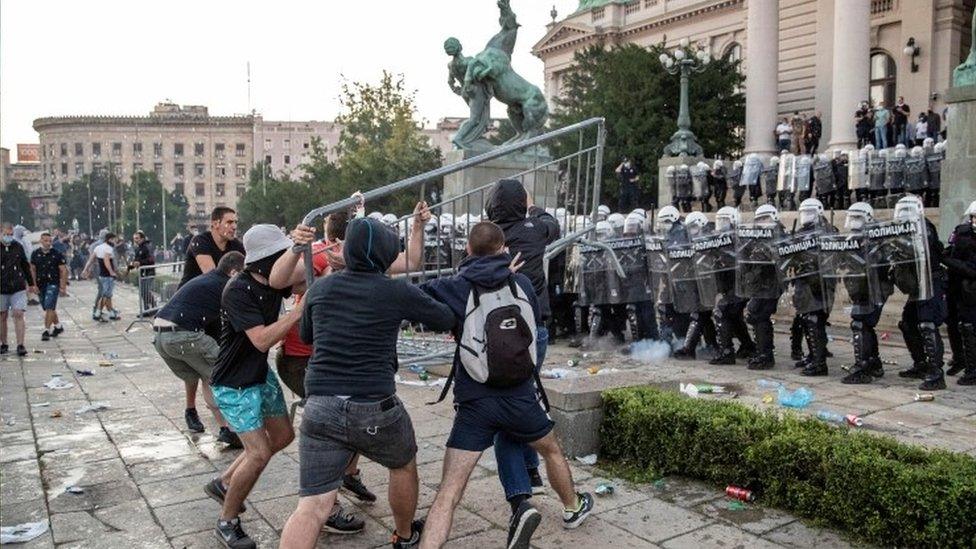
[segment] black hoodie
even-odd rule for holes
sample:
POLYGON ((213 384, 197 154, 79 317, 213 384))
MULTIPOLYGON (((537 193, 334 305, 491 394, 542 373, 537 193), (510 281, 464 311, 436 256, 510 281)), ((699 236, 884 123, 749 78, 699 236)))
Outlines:
POLYGON ((422 323, 434 331, 446 331, 454 326, 454 315, 449 307, 434 300, 419 289, 402 279, 393 280, 384 274, 399 254, 399 238, 382 222, 370 219, 356 219, 348 224, 343 253, 346 269, 315 281, 304 297, 304 312, 300 327, 301 339, 314 346, 305 379, 305 388, 307 396, 320 395, 350 396, 362 400, 380 399, 395 394, 396 342, 401 322, 405 320, 422 323))
POLYGON ((487 208, 488 219, 500 226, 505 234, 506 246, 513 257, 518 253, 522 253, 521 260, 526 263, 519 271, 530 279, 539 303, 542 323, 550 317, 550 307, 545 273, 543 267, 543 258, 546 246, 558 239, 560 234, 558 222, 541 208, 533 206, 527 210, 527 193, 520 181, 512 179, 504 179, 497 182, 492 191, 487 208))

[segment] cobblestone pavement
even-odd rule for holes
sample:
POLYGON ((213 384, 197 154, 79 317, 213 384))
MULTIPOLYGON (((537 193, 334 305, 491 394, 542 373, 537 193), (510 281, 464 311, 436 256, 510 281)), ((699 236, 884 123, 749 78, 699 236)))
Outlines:
MULTIPOLYGON (((152 332, 144 322, 125 333, 129 320, 100 325, 90 319, 93 284, 81 281, 69 287, 73 296, 61 299, 64 334, 52 342, 39 341, 40 310, 32 306, 28 312, 28 349, 35 351, 22 360, 8 355, 0 360, 0 412, 2 419, 0 481, 2 500, 0 520, 4 526, 49 519, 50 531, 22 547, 220 547, 212 530, 219 507, 204 495, 202 486, 237 455, 214 441, 215 426, 199 402, 207 433, 188 434, 183 421, 183 386, 166 368, 151 346, 152 332), (43 386, 57 373, 74 387, 56 391, 43 386), (106 410, 82 413, 83 406, 106 403, 106 410), (94 370, 91 377, 76 375, 76 370, 94 370), (84 489, 79 495, 65 490, 73 485, 84 489)), ((598 469, 573 464, 576 481, 586 491, 607 480, 617 483, 615 495, 598 498, 596 512, 578 531, 562 531, 555 497, 535 498, 545 517, 535 537, 535 546, 545 548, 579 544, 586 547, 845 547, 849 544, 835 532, 808 526, 786 513, 752 504, 744 510, 733 510, 717 488, 671 477, 653 485, 637 485, 600 477, 598 469)), ((476 470, 453 523, 451 547, 503 547, 509 517, 490 452, 476 470)), ((297 444, 293 444, 272 461, 248 499, 243 525, 262 547, 275 547, 281 530, 297 499, 297 444)), ((425 406, 437 393, 431 388, 401 386, 398 391, 410 410, 418 437, 421 486, 419 515, 423 515, 431 503, 439 481, 442 456, 453 413, 449 403, 425 406)), ((392 520, 385 495, 387 476, 376 464, 363 463, 364 480, 381 498, 374 506, 357 506, 341 495, 343 504, 353 506, 367 519, 365 533, 351 536, 322 535, 321 547, 377 547, 388 543, 392 520)), ((932 422, 969 415, 955 427, 960 437, 948 446, 963 446, 963 433, 974 433, 973 405, 964 408, 943 404, 931 413, 932 422)), ((136 293, 127 286, 116 290, 116 304, 123 312, 136 310, 136 293)), ((918 420, 895 407, 889 415, 894 423, 918 420)), ((872 386, 865 394, 884 402, 885 396, 872 386)), ((554 352, 554 362, 574 351, 554 352)))

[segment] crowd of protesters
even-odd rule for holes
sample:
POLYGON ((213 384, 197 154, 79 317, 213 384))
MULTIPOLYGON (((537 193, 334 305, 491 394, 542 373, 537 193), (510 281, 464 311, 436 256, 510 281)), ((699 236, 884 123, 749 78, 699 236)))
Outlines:
POLYGON ((922 145, 926 138, 932 138, 936 143, 946 139, 945 110, 941 116, 930 107, 914 116, 911 108, 900 95, 894 105, 886 105, 884 100, 880 100, 872 106, 869 102, 862 102, 854 114, 854 122, 859 148, 869 144, 878 149, 893 147, 901 144, 909 148, 922 145))

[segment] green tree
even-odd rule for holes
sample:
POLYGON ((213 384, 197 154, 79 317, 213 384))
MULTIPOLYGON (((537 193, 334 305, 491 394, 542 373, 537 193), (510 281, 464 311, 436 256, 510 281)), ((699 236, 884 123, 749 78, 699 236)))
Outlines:
POLYGON ((243 232, 252 225, 260 223, 269 223, 281 226, 290 227, 300 221, 307 211, 313 208, 319 200, 310 194, 309 186, 305 181, 291 179, 287 174, 279 178, 274 176, 264 163, 259 163, 250 171, 249 182, 244 194, 238 201, 239 230, 243 232))
MULTIPOLYGON (((604 200, 616 202, 618 183, 613 171, 623 156, 629 156, 642 174, 646 192, 656 197, 657 163, 676 128, 680 87, 679 76, 668 74, 657 59, 665 49, 662 43, 648 48, 628 44, 609 48, 599 44, 576 53, 574 69, 565 76, 562 98, 558 100, 551 119, 553 126, 561 127, 592 117, 606 117, 607 138, 604 156, 602 195, 604 200)), ((708 157, 731 157, 739 154, 742 148, 742 129, 745 114, 744 97, 741 91, 744 78, 739 71, 738 61, 715 59, 700 73, 692 76, 689 95, 692 128, 708 157)), ((554 152, 562 155, 575 151, 579 144, 575 137, 553 146, 554 152)))
POLYGON ((64 227, 70 227, 73 220, 77 220, 81 231, 88 232, 90 227, 94 233, 108 226, 108 185, 105 178, 86 174, 79 179, 64 185, 58 201, 58 208, 57 225, 64 227))
POLYGON ((188 217, 188 204, 184 196, 176 192, 166 192, 155 173, 147 171, 140 171, 132 174, 130 185, 126 186, 122 218, 125 228, 133 232, 137 229, 142 229, 157 247, 168 245, 168 241, 178 232, 185 229, 188 217), (165 202, 166 234, 164 239, 163 230, 163 206, 165 202))
POLYGON ((24 225, 29 228, 33 228, 34 222, 34 212, 32 208, 30 198, 26 191, 20 188, 18 183, 12 181, 0 194, 0 221, 24 225))

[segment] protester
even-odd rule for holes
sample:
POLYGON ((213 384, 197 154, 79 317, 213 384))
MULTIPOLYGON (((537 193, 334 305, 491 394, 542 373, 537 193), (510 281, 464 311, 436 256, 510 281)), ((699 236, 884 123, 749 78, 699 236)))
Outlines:
POLYGON ((214 268, 224 254, 230 251, 236 251, 244 253, 244 247, 236 237, 237 225, 238 221, 236 211, 227 207, 219 206, 212 209, 210 230, 202 234, 193 237, 185 251, 186 258, 180 287, 195 277, 210 271, 214 268))
POLYGON ((805 145, 806 154, 813 155, 817 154, 823 130, 821 116, 820 112, 815 112, 806 122, 805 132, 806 136, 805 145))
POLYGON ((53 247, 53 240, 51 234, 43 231, 40 236, 41 247, 34 249, 30 260, 32 277, 35 283, 44 313, 44 330, 41 337, 42 341, 46 341, 63 333, 64 329, 58 317, 56 309, 59 295, 66 295, 66 288, 68 281, 68 275, 65 257, 62 253, 53 247))
POLYGON ((222 257, 215 269, 188 282, 158 311, 153 322, 153 328, 156 333, 154 345, 160 356, 174 374, 184 382, 186 394, 185 420, 189 430, 193 432, 204 432, 205 428, 196 410, 196 395, 199 382, 204 380, 203 395, 207 408, 212 412, 219 427, 217 440, 237 449, 241 447, 240 438, 229 429, 214 400, 208 383, 219 354, 221 297, 226 283, 244 268, 244 256, 238 252, 229 252, 222 257))
POLYGON ((909 105, 904 102, 904 96, 899 96, 895 105, 892 111, 892 123, 894 131, 894 144, 903 144, 907 146, 911 144, 908 140, 908 129, 910 112, 911 112, 909 105))
POLYGON ((97 284, 100 267, 98 265, 95 250, 105 242, 105 236, 109 233, 108 229, 103 229, 99 231, 97 239, 88 245, 88 258, 81 274, 82 278, 89 278, 92 276, 96 276, 96 293, 95 300, 92 311, 92 319, 98 321, 103 321, 100 312, 100 308, 102 301, 102 288, 100 284, 97 284))
POLYGON ((0 239, 0 269, 4 275, 0 277, 0 355, 9 353, 8 338, 8 316, 13 316, 17 355, 22 357, 28 354, 25 345, 25 328, 24 313, 27 307, 27 290, 35 286, 27 256, 22 245, 14 239, 14 229, 10 223, 4 222, 0 239))
POLYGON ((854 115, 855 127, 856 135, 858 140, 857 144, 858 150, 871 141, 871 133, 873 130, 873 122, 870 118, 871 111, 866 102, 862 102, 859 106, 854 115))
MULTIPOLYGON (((467 245, 468 257, 461 263, 457 276, 429 281, 420 287, 437 300, 450 306, 457 323, 453 334, 460 345, 454 355, 455 384, 454 389, 456 414, 445 452, 443 474, 438 491, 428 516, 421 547, 438 549, 447 541, 454 511, 462 496, 469 477, 484 451, 493 444, 497 436, 503 434, 510 440, 529 445, 544 457, 549 478, 564 507, 563 526, 570 529, 579 526, 592 511, 594 502, 591 494, 580 494, 574 491, 572 474, 552 431, 554 423, 540 403, 535 382, 537 378, 530 351, 534 345, 530 323, 540 324, 540 308, 530 280, 523 274, 513 274, 510 268, 511 259, 505 250, 505 234, 496 224, 481 221, 471 229, 467 245), (486 341, 491 353, 495 349, 505 349, 504 357, 493 363, 487 358, 488 379, 482 383, 473 378, 468 369, 471 362, 463 360, 461 355, 472 356, 469 346, 462 349, 460 343, 466 336, 478 341, 486 341), (519 304, 520 312, 489 327, 484 318, 502 309, 485 310, 480 316, 468 304, 478 303, 478 296, 498 289, 504 291, 501 298, 519 304), (511 377, 506 387, 491 384, 494 375, 511 377), (503 332, 506 322, 516 326, 521 338, 503 332), (517 372, 511 371, 519 361, 523 367, 517 372)), ((540 519, 539 513, 528 501, 527 495, 510 500, 513 512, 507 542, 509 548, 527 548, 540 519)))
POLYGON ((874 110, 874 123, 875 147, 879 149, 884 149, 888 147, 888 137, 887 133, 889 128, 891 115, 889 110, 885 108, 885 104, 883 100, 879 100, 878 105, 874 110))
POLYGON ((803 147, 806 137, 805 133, 806 129, 805 121, 798 111, 795 111, 792 118, 790 119, 790 123, 792 130, 790 151, 794 154, 798 155, 803 153, 803 147))
POLYGON ((777 138, 777 147, 780 152, 790 150, 793 130, 788 119, 784 117, 780 123, 776 127, 774 132, 777 138))
POLYGON ((110 232, 105 235, 104 242, 95 248, 93 255, 95 256, 99 289, 100 301, 97 305, 97 320, 104 322, 106 310, 111 320, 121 320, 121 315, 114 307, 112 301, 115 280, 118 276, 115 264, 115 248, 116 236, 110 232))
POLYGON ((223 505, 216 527, 216 533, 228 548, 254 548, 255 544, 242 528, 239 515, 244 510, 243 503, 273 455, 288 446, 295 437, 277 377, 268 367, 268 352, 302 316, 302 308, 296 305, 295 309, 279 317, 283 297, 291 294, 291 288, 283 291, 269 287, 267 278, 275 261, 293 242, 274 225, 260 224, 250 228, 244 235, 245 269, 227 282, 221 298, 222 321, 219 353, 211 377, 211 386, 215 403, 230 427, 241 439, 245 450, 223 473, 205 486, 205 493, 223 505))
POLYGON ((925 139, 930 136, 929 131, 928 116, 923 112, 918 114, 918 121, 915 126, 914 145, 921 147, 924 143, 925 139))
MULTIPOLYGON (((503 179, 496 183, 491 193, 487 207, 488 219, 499 226, 505 234, 505 243, 509 251, 524 262, 520 267, 521 271, 532 283, 540 310, 540 320, 537 326, 537 365, 540 369, 545 360, 549 336, 546 324, 550 316, 549 298, 543 260, 546 246, 558 239, 560 234, 558 222, 541 208, 534 205, 530 196, 519 181, 512 179, 503 179)), ((495 440, 494 450, 499 468, 499 476, 508 500, 543 492, 542 476, 538 473, 539 456, 531 447, 508 437, 503 432, 495 440)))
POLYGON ((299 503, 282 532, 281 547, 312 548, 332 509, 349 460, 358 453, 390 470, 389 497, 395 528, 392 540, 394 548, 414 547, 419 543, 423 522, 414 520, 419 486, 415 456, 417 449, 412 422, 401 401, 396 396, 396 342, 402 320, 424 324, 429 330, 448 331, 454 324, 453 312, 402 279, 389 279, 385 274, 399 254, 399 238, 388 226, 374 219, 354 219, 348 226, 343 252, 345 270, 317 280, 305 295, 301 335, 304 342, 315 344, 304 382, 307 396, 301 429, 299 503))
POLYGON ((151 243, 142 230, 137 230, 133 235, 133 241, 136 245, 136 249, 133 262, 129 264, 128 269, 133 270, 137 273, 139 290, 142 307, 141 311, 150 311, 156 308, 155 301, 152 291, 152 287, 156 272, 154 268, 140 268, 155 264, 155 258, 151 243))
POLYGON ((944 138, 942 131, 942 120, 939 114, 932 109, 931 104, 926 113, 926 118, 928 125, 928 137, 932 138, 937 141, 944 138))

